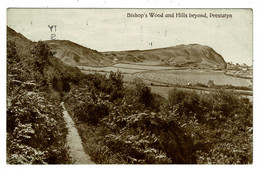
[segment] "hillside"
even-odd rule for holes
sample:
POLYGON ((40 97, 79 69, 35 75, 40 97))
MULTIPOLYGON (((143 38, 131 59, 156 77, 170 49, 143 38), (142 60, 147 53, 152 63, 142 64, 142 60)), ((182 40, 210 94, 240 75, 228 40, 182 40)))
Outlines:
MULTIPOLYGON (((104 66, 112 64, 112 60, 107 57, 103 56, 103 54, 96 51, 80 45, 70 41, 64 40, 47 40, 49 41, 45 41, 54 53, 55 58, 60 58, 62 61, 68 65, 73 66, 87 65, 96 66, 104 66)), ((21 47, 29 46, 33 45, 33 42, 29 40, 21 34, 16 32, 12 29, 8 27, 7 28, 7 35, 8 39, 17 42, 17 45, 21 47)), ((25 49, 29 51, 29 48, 25 49)))
MULTIPOLYGON (((49 40, 45 41, 51 49, 55 53, 54 56, 61 59, 65 64, 72 66, 107 66, 113 63, 118 62, 128 62, 132 63, 145 62, 155 62, 161 65, 166 65, 180 67, 187 67, 210 68, 225 68, 227 64, 221 55, 216 52, 215 50, 208 46, 204 46, 197 44, 182 45, 178 45, 173 47, 162 48, 147 50, 140 50, 118 51, 99 52, 95 50, 85 47, 73 42, 66 40, 49 40)), ((21 45, 26 46, 30 46, 33 42, 27 39, 22 35, 8 28, 7 34, 13 41, 22 42, 21 45)))
POLYGON ((26 38, 22 35, 7 27, 7 107, 6 111, 7 123, 7 145, 6 162, 10 164, 63 164, 72 163, 69 154, 68 146, 66 144, 66 137, 68 132, 63 116, 63 110, 59 105, 64 94, 70 90, 70 85, 78 83, 83 76, 79 69, 67 66, 59 59, 54 57, 52 52, 47 44, 41 41, 37 42, 33 42, 26 38))
POLYGON ((13 41, 14 41, 20 44, 21 45, 23 44, 25 46, 32 45, 33 43, 33 42, 29 40, 21 34, 19 33, 18 33, 9 27, 7 27, 7 39, 13 41))
MULTIPOLYGON (((6 164, 70 164, 74 162, 70 154, 68 143, 69 138, 81 137, 83 148, 76 146, 75 150, 83 149, 96 164, 237 164, 253 164, 253 104, 248 98, 220 89, 199 93, 174 89, 169 91, 167 99, 155 94, 151 90, 143 81, 136 79, 131 87, 124 85, 122 73, 111 72, 108 76, 100 74, 84 74, 77 68, 69 66, 56 57, 50 47, 44 41, 32 42, 11 29, 7 27, 7 75, 6 140, 6 164), (70 135, 70 130, 65 125, 69 123, 77 128, 78 134, 70 135), (74 122, 68 121, 68 112, 74 122)), ((211 61, 216 65, 215 61, 210 56, 211 61)))
POLYGON ((104 52, 104 54, 112 59, 120 61, 131 62, 139 62, 154 61, 158 62, 158 64, 174 66, 181 67, 187 67, 192 66, 190 67, 211 68, 226 68, 226 63, 222 56, 215 51, 210 47, 197 44, 191 44, 189 45, 180 45, 172 47, 154 49, 150 50, 137 50, 125 51, 113 52, 115 51, 108 52, 104 52))
POLYGON ((50 47, 52 50, 56 52, 55 57, 60 58, 62 61, 71 66, 81 66, 85 65, 92 66, 104 66, 112 64, 112 60, 107 57, 103 56, 103 54, 98 52, 98 51, 90 49, 70 41, 64 40, 48 40, 50 41, 45 41, 50 47))

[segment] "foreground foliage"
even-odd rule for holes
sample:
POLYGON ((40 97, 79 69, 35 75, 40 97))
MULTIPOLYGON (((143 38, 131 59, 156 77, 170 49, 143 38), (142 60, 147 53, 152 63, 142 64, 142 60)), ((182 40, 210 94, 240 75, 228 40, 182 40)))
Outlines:
POLYGON ((195 146, 198 147, 197 156, 198 163, 221 164, 251 164, 253 160, 253 113, 252 104, 249 99, 237 96, 223 90, 217 90, 208 94, 199 94, 174 90, 169 93, 169 104, 166 109, 170 111, 173 117, 181 126, 187 135, 191 135, 195 142, 195 146))
POLYGON ((101 75, 90 75, 93 80, 86 85, 74 86, 65 98, 66 106, 77 124, 83 140, 85 149, 96 163, 131 163, 146 164, 152 163, 159 164, 164 163, 187 164, 191 163, 214 164, 243 164, 252 163, 252 104, 247 98, 243 98, 221 90, 217 90, 208 94, 204 93, 187 92, 175 90, 170 91, 168 101, 152 93, 149 87, 145 86, 142 82, 136 82, 136 87, 133 89, 120 86, 113 86, 114 93, 121 93, 114 96, 114 100, 111 100, 111 93, 106 88, 110 88, 114 81, 113 77, 120 76, 111 72, 111 76, 107 78, 101 75), (101 87, 103 84, 107 84, 105 88, 101 87))
MULTIPOLYGON (((112 102, 109 97, 111 93, 106 93, 92 88, 95 86, 81 87, 80 89, 76 87, 71 90, 69 94, 64 100, 69 111, 74 113, 72 115, 77 122, 78 123, 86 123, 97 129, 96 132, 101 132, 105 135, 97 135, 95 136, 96 140, 92 145, 98 143, 97 147, 93 148, 93 152, 88 152, 97 163, 159 163, 195 163, 194 151, 192 147, 193 143, 192 139, 188 136, 183 135, 181 130, 177 127, 173 121, 169 121, 158 113, 159 107, 154 107, 157 105, 151 103, 156 101, 156 96, 151 93, 150 89, 142 84, 136 84, 136 90, 128 90, 124 89, 124 97, 121 99, 122 95, 117 95, 117 100, 112 102), (98 149, 102 150, 102 153, 96 153, 98 149), (109 157, 113 154, 114 158, 109 157), (152 110, 157 110, 157 112, 153 112, 152 110)), ((119 76, 112 73, 106 84, 112 84, 116 80, 110 77, 119 76)), ((117 86, 120 88, 115 88, 113 89, 122 91, 122 86, 117 86)), ((84 146, 91 145, 92 144, 88 144, 84 146)), ((103 79, 99 82, 102 83, 103 79)))
POLYGON ((61 74, 62 69, 58 69, 63 65, 55 58, 47 45, 42 42, 34 43, 30 43, 29 46, 25 46, 18 41, 8 40, 7 45, 7 163, 12 164, 49 164, 70 163, 71 161, 68 153, 68 149, 65 145, 66 141, 67 129, 62 114, 62 110, 59 105, 60 103, 60 97, 65 90, 61 91, 66 85, 60 80, 56 82, 62 85, 58 88, 54 88, 53 77, 65 78, 65 75, 61 74))

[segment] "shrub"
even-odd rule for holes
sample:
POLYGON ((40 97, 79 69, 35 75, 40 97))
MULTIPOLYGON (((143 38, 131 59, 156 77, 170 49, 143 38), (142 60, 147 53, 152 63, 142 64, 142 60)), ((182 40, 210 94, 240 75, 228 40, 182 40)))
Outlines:
POLYGON ((55 62, 51 63, 52 54, 47 45, 42 42, 36 43, 34 47, 20 45, 19 41, 17 46, 11 41, 7 46, 8 67, 7 74, 7 119, 7 163, 12 164, 65 164, 71 162, 68 152, 68 147, 65 146, 67 131, 60 106, 60 99, 52 88, 56 85, 52 83, 51 78, 45 77, 50 74, 55 77, 59 77, 59 75, 55 74, 58 70, 54 71, 53 66, 55 62), (31 48, 31 54, 28 49, 28 48, 31 48))
POLYGON ((208 83, 208 87, 210 87, 210 88, 215 86, 214 81, 213 80, 209 80, 208 83))
POLYGON ((135 83, 135 88, 133 89, 127 89, 125 96, 126 99, 128 104, 135 104, 141 110, 148 109, 152 111, 158 112, 160 109, 160 104, 162 99, 160 95, 157 95, 151 92, 151 88, 145 85, 143 81, 141 79, 137 78, 136 77, 133 81, 134 85, 135 83))
POLYGON ((200 105, 200 100, 198 94, 194 92, 190 92, 182 91, 174 89, 174 90, 169 91, 168 98, 170 106, 175 107, 180 116, 181 116, 184 114, 189 117, 190 116, 194 116, 194 114, 199 121, 203 120, 203 118, 200 105))
POLYGON ((61 163, 66 163, 70 162, 70 161, 66 146, 64 146, 67 130, 64 126, 64 122, 61 110, 59 106, 55 106, 51 103, 46 100, 42 95, 35 92, 27 92, 24 90, 20 90, 18 94, 19 97, 9 97, 12 106, 9 107, 7 111, 7 129, 8 133, 7 144, 8 149, 7 154, 7 163, 16 163, 14 164, 31 163, 35 164, 44 163, 50 163, 54 164, 61 163))
MULTIPOLYGON (((95 145, 96 149, 89 145, 84 146, 91 150, 89 153, 97 163, 141 163, 145 164, 150 163, 196 163, 195 152, 193 141, 190 136, 185 136, 182 130, 176 125, 174 121, 168 119, 168 116, 164 116, 158 112, 157 113, 152 110, 153 105, 147 105, 147 107, 140 107, 139 98, 137 97, 139 93, 136 89, 124 91, 125 96, 121 101, 121 105, 114 101, 111 103, 110 96, 103 92, 103 90, 97 90, 97 89, 89 91, 88 87, 77 88, 76 85, 67 95, 65 99, 66 106, 69 112, 73 112, 72 116, 80 122, 84 121, 84 126, 94 128, 92 131, 95 138, 91 143, 95 145), (103 130, 106 129, 106 132, 98 132, 103 130)), ((152 93, 148 89, 149 98, 154 97, 152 93)), ((146 91, 145 86, 140 86, 140 89, 146 91)), ((88 137, 83 135, 82 137, 88 142, 88 137)), ((79 131, 83 131, 81 126, 79 131)), ((156 102, 154 98, 154 103, 156 102)))
POLYGON ((238 96, 224 90, 216 90, 208 94, 202 93, 199 95, 195 93, 174 90, 169 92, 169 105, 164 109, 167 115, 169 111, 171 115, 169 118, 173 119, 183 130, 186 135, 191 136, 194 140, 195 144, 194 147, 197 148, 197 158, 199 163, 228 164, 245 164, 252 163, 252 103, 250 103, 248 99, 238 96))
POLYGON ((181 130, 173 121, 170 121, 156 113, 148 111, 140 112, 135 110, 131 110, 128 106, 122 106, 115 108, 110 112, 110 116, 106 118, 104 122, 113 132, 105 137, 105 144, 113 154, 119 154, 118 156, 122 157, 128 163, 156 164, 165 163, 197 163, 194 155, 194 149, 192 148, 193 142, 191 138, 185 136, 181 130))
POLYGON ((77 55, 76 54, 73 58, 74 61, 78 63, 79 61, 80 63, 80 57, 77 55))
POLYGON ((17 50, 16 43, 12 41, 8 40, 10 41, 7 41, 7 62, 11 64, 15 62, 19 62, 20 60, 18 55, 17 54, 17 50))

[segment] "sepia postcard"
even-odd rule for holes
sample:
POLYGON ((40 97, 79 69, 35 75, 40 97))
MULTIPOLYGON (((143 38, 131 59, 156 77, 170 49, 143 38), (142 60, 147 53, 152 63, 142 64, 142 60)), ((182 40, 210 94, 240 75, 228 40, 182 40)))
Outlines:
POLYGON ((7 68, 6 83, 7 88, 6 109, 6 164, 253 164, 253 9, 143 9, 59 8, 7 8, 7 42, 6 64, 7 68))

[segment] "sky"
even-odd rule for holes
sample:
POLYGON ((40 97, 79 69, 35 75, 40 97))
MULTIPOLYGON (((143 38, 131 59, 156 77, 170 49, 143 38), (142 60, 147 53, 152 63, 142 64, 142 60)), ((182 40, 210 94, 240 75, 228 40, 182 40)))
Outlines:
POLYGON ((241 63, 245 63, 252 66, 253 50, 252 10, 248 9, 46 9, 11 9, 7 9, 7 25, 28 38, 34 41, 51 39, 51 34, 55 34, 57 40, 69 40, 92 49, 99 51, 142 50, 173 46, 184 44, 198 44, 210 46, 217 52, 222 55, 226 62, 241 63), (231 14, 233 18, 210 18, 210 13, 217 14, 231 14), (189 14, 204 14, 205 12, 208 18, 190 18, 189 14), (147 14, 147 17, 127 17, 127 13, 135 14, 147 14), (150 13, 154 13, 163 14, 164 17, 149 17, 150 13), (176 17, 176 13, 187 14, 189 17, 176 17), (51 31, 48 25, 56 25, 56 33, 53 28, 51 33, 51 31), (165 17, 165 14, 174 14, 174 17, 165 17))

